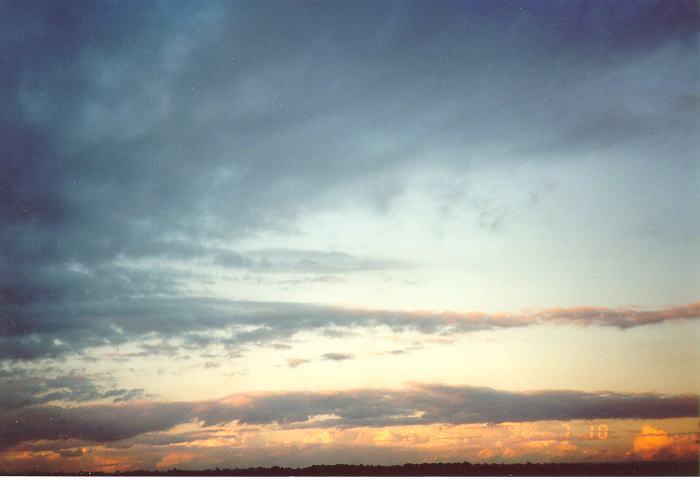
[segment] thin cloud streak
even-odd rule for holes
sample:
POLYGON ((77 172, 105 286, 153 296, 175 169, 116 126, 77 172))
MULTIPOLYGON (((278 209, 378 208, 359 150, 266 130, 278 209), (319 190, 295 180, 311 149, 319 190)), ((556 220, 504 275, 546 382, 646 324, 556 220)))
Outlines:
POLYGON ((335 362, 347 360, 354 358, 354 355, 350 353, 332 352, 322 354, 321 359, 331 361, 337 361, 335 362))

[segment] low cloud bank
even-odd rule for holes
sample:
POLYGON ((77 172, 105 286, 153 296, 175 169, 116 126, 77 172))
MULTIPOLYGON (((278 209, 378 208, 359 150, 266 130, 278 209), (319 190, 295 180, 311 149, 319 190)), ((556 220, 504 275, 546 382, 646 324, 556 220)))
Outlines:
POLYGON ((413 384, 402 390, 374 389, 310 392, 273 392, 238 394, 217 400, 192 402, 154 402, 148 401, 67 408, 50 405, 36 405, 5 410, 0 415, 0 448, 6 448, 23 441, 39 440, 74 439, 98 442, 117 441, 150 432, 164 431, 181 424, 194 421, 202 422, 204 426, 222 425, 231 422, 252 425, 282 425, 292 428, 321 427, 343 427, 407 425, 488 423, 609 418, 616 419, 642 418, 651 419, 697 416, 699 397, 688 395, 665 396, 650 394, 632 394, 609 392, 550 391, 514 392, 467 386, 451 386, 436 384, 413 384))

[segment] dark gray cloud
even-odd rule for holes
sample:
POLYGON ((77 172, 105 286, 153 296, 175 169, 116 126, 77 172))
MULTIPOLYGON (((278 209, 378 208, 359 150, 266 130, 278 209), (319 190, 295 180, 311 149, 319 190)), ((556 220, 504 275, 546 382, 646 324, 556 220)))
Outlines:
POLYGON ((322 426, 330 427, 377 426, 444 423, 452 424, 585 419, 666 418, 696 416, 699 397, 687 395, 666 396, 651 394, 633 394, 609 392, 590 393, 574 391, 511 392, 484 388, 430 384, 416 384, 405 390, 359 390, 312 392, 291 392, 239 394, 216 401, 184 402, 143 402, 131 404, 102 405, 68 408, 36 406, 4 410, 0 414, 0 445, 5 448, 23 441, 34 440, 76 439, 99 442, 124 440, 142 434, 159 432, 193 420, 201 421, 207 427, 236 421, 240 424, 262 425, 277 424, 292 427, 322 426), (319 415, 331 415, 333 419, 316 421, 312 418, 319 415))
MULTIPOLYGON (((222 311, 217 305, 188 297, 186 272, 175 273, 158 265, 159 259, 258 271, 334 273, 407 267, 398 261, 332 252, 283 250, 247 251, 235 248, 236 241, 262 231, 289 231, 300 215, 350 203, 384 211, 405 188, 405 172, 426 168, 461 174, 491 167, 478 152, 508 150, 524 161, 559 161, 562 151, 602 152, 611 147, 626 148, 639 164, 657 164, 665 146, 674 145, 674 158, 665 157, 665 168, 687 170, 697 151, 698 97, 696 92, 698 8, 695 2, 537 2, 528 4, 483 2, 282 3, 174 2, 58 2, 36 0, 3 2, 0 6, 0 136, 0 351, 2 358, 23 359, 57 355, 91 346, 118 344, 152 332, 167 337, 231 325, 243 316, 222 311), (430 166, 418 161, 429 152, 430 166), (653 75, 661 69, 675 75, 653 75)), ((232 338, 230 344, 285 339, 299 330, 329 324, 382 323, 405 326, 404 314, 377 313, 370 316, 295 306, 291 314, 255 314, 244 322, 261 328, 232 338)), ((486 200, 475 205, 482 228, 499 230, 510 212, 486 200)), ((415 316, 410 319, 419 331, 439 328, 436 318, 415 316)), ((601 317, 593 323, 626 323, 601 317)))
POLYGON ((311 304, 230 301, 213 298, 172 297, 166 296, 142 297, 125 300, 121 298, 96 302, 54 303, 34 304, 13 318, 14 306, 0 306, 0 313, 7 313, 8 322, 0 326, 0 359, 30 359, 59 356, 101 346, 113 347, 128 342, 141 342, 140 351, 131 353, 115 354, 115 358, 124 359, 147 355, 161 355, 174 356, 184 352, 201 349, 211 344, 224 345, 233 355, 247 346, 257 344, 274 344, 289 340, 299 332, 312 332, 333 336, 337 329, 382 327, 425 334, 453 335, 475 331, 522 327, 545 324, 595 325, 622 328, 656 324, 669 321, 700 318, 700 303, 657 310, 616 309, 588 306, 513 313, 367 310, 355 310, 311 304), (146 342, 154 337, 159 343, 146 342))
POLYGON ((191 416, 191 406, 176 404, 154 404, 140 407, 123 406, 107 407, 98 406, 81 408, 64 408, 52 406, 30 407, 10 411, 2 416, 3 432, 1 439, 5 447, 25 440, 40 439, 68 439, 75 438, 98 442, 112 441, 132 437, 144 432, 165 430, 183 422, 183 420, 191 416))
POLYGON ((394 355, 394 356, 403 355, 409 353, 408 350, 404 349, 395 349, 389 351, 383 352, 383 354, 394 355))
POLYGON ((103 386, 104 382, 86 375, 71 373, 50 377, 39 375, 36 371, 21 369, 12 371, 7 371, 5 376, 0 377, 0 409, 12 409, 45 404, 51 402, 86 402, 111 398, 115 402, 121 402, 146 397, 144 389, 108 389, 103 386))
POLYGON ((65 458, 78 457, 83 456, 84 452, 82 448, 77 448, 79 449, 70 449, 58 450, 57 452, 60 456, 65 458))
POLYGON ((325 360, 336 361, 341 361, 348 360, 354 358, 354 355, 350 353, 329 352, 322 355, 321 358, 325 360))

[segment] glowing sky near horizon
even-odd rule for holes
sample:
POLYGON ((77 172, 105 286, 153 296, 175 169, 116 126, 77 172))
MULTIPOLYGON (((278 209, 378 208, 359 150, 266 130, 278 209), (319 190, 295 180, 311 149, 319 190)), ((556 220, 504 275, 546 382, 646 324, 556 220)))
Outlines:
POLYGON ((481 2, 372 2, 0 1, 0 354, 0 472, 155 469, 349 463, 679 460, 698 459, 698 397, 700 393, 700 177, 699 14, 697 2, 481 2))

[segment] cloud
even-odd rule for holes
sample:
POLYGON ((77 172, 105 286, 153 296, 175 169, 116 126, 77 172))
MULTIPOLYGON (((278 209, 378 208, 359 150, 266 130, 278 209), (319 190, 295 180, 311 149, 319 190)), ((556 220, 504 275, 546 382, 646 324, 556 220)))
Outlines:
POLYGON ((68 458, 80 457, 84 455, 84 453, 85 453, 83 448, 78 448, 76 449, 71 449, 59 450, 58 452, 61 457, 68 458))
POLYGON ((50 377, 31 370, 21 369, 7 371, 5 376, 0 376, 0 408, 11 409, 54 402, 85 402, 112 398, 115 403, 145 397, 147 393, 142 389, 107 389, 102 385, 104 382, 89 376, 73 373, 50 377))
POLYGON ((408 350, 406 349, 396 349, 388 351, 382 353, 396 356, 400 355, 404 355, 408 353, 408 350))
POLYGON ((632 308, 579 307, 547 309, 512 313, 367 310, 298 303, 232 301, 213 298, 170 296, 141 296, 126 302, 122 298, 57 305, 49 302, 33 305, 24 313, 9 305, 0 305, 0 313, 7 313, 8 322, 0 326, 0 359, 29 359, 59 356, 98 346, 114 346, 133 341, 141 341, 153 334, 161 341, 157 344, 143 343, 140 353, 124 354, 133 356, 159 354, 175 355, 181 350, 198 349, 211 344, 223 345, 234 352, 251 344, 285 342, 299 332, 332 332, 340 329, 384 326, 396 331, 410 331, 426 334, 453 335, 477 331, 554 324, 627 328, 685 319, 697 320, 700 316, 700 303, 655 310, 640 310, 632 308))
MULTIPOLYGON (((560 462, 627 462, 640 459, 631 455, 628 449, 633 442, 635 433, 649 422, 622 420, 610 422, 611 440, 590 440, 588 433, 591 421, 582 420, 567 423, 573 433, 569 438, 561 422, 511 423, 492 425, 479 424, 406 426, 308 429, 233 426, 200 428, 194 425, 179 426, 176 431, 143 434, 133 438, 102 444, 74 440, 29 442, 0 452, 0 471, 11 473, 38 471, 94 471, 109 463, 112 469, 152 469, 168 455, 174 461, 185 458, 180 454, 193 454, 191 461, 176 466, 181 469, 198 469, 252 466, 334 464, 339 463, 390 464, 437 462, 531 462, 535 463, 560 462), (81 456, 62 456, 64 450, 83 451, 81 456)), ((656 429, 663 430, 668 425, 692 430, 696 423, 692 418, 654 422, 656 429)), ((685 458, 672 457, 665 460, 692 462, 698 457, 691 452, 685 458)))
MULTIPOLYGON (((615 145, 626 148, 643 162, 657 164, 660 137, 673 144, 679 158, 695 158, 698 103, 695 92, 697 8, 681 1, 627 5, 580 4, 580 8, 534 5, 524 10, 492 3, 442 4, 426 15, 422 4, 383 5, 367 7, 338 4, 249 4, 238 6, 211 4, 201 10, 183 2, 165 11, 156 3, 138 9, 78 2, 50 4, 30 1, 4 3, 0 16, 1 118, 0 159, 0 301, 2 358, 20 359, 54 356, 91 346, 123 343, 151 329, 167 337, 178 320, 184 330, 203 330, 233 323, 219 316, 216 307, 191 298, 191 279, 216 280, 209 267, 268 272, 313 272, 317 281, 333 279, 332 273, 401 269, 412 266, 404 261, 332 250, 240 249, 238 243, 262 233, 295 231, 299 218, 347 204, 383 213, 407 187, 409 175, 437 170, 451 177, 491 169, 495 160, 481 152, 513 152, 555 161, 566 147, 587 154, 615 145), (675 71, 676 75, 656 76, 657 71, 675 71), (187 264, 194 267, 175 269, 171 264, 187 264)), ((499 204, 481 198, 473 205, 483 229, 499 229, 513 213, 499 204)), ((305 326, 296 319, 286 331, 268 325, 258 336, 284 338, 305 326)), ((638 324, 619 318, 599 318, 600 323, 638 324)), ((434 319, 413 316, 428 329, 436 328, 434 319)), ((375 317, 405 315, 375 312, 375 317)))
MULTIPOLYGON (((330 251, 295 250, 285 249, 267 249, 269 250, 249 251, 244 254, 248 260, 244 262, 240 262, 240 266, 245 266, 248 270, 261 271, 317 273, 341 273, 363 271, 402 269, 410 267, 409 262, 356 256, 342 252, 330 251)), ((225 266, 229 263, 225 258, 232 253, 220 251, 215 257, 216 262, 225 266)), ((315 281, 332 281, 337 277, 329 276, 320 276, 311 279, 315 281)), ((230 262, 234 265, 238 264, 238 260, 230 262)), ((236 259, 241 256, 238 254, 234 254, 236 259)))
POLYGON ((354 358, 354 355, 350 353, 344 353, 331 352, 321 355, 322 359, 326 360, 335 361, 341 361, 350 359, 354 358))
POLYGON ((50 406, 27 407, 9 411, 2 415, 3 434, 0 439, 4 447, 26 440, 43 439, 51 440, 72 438, 97 442, 104 442, 128 438, 145 432, 166 430, 184 422, 192 414, 191 406, 175 403, 170 404, 145 404, 141 407, 132 405, 115 404, 107 406, 97 406, 66 408, 50 406))
POLYGON ((115 402, 125 402, 134 399, 142 398, 147 396, 144 389, 115 389, 105 392, 105 397, 113 396, 115 397, 113 401, 115 402))
MULTIPOLYGON (((629 168, 657 177, 661 157, 665 175, 694 185, 700 103, 696 92, 698 9, 693 2, 647 2, 624 5, 582 2, 575 5, 534 4, 525 9, 496 2, 445 2, 428 9, 421 3, 346 4, 342 2, 291 4, 176 3, 165 8, 156 1, 136 8, 123 3, 26 1, 0 2, 0 221, 0 362, 63 358, 100 347, 111 360, 180 355, 218 345, 232 356, 252 345, 285 346, 301 333, 330 334, 379 327, 449 338, 468 332, 556 324, 628 328, 699 317, 700 303, 651 309, 586 306, 513 313, 416 311, 341 308, 329 305, 222 300, 211 293, 224 271, 250 272, 281 288, 316 288, 354 275, 416 268, 411 261, 375 255, 372 249, 346 249, 354 237, 351 223, 341 239, 300 226, 307 220, 349 208, 390 219, 417 177, 470 179, 484 172, 531 170, 565 171, 579 159, 595 156, 610 164, 630 160, 629 168), (301 232, 317 239, 311 244, 259 239, 287 238, 301 232), (117 351, 128 343, 137 350, 117 351)), ((1 444, 40 437, 109 440, 172 427, 187 419, 296 422, 314 415, 337 415, 336 424, 384 423, 503 417, 481 405, 471 413, 428 401, 430 389, 384 393, 397 401, 393 406, 372 392, 291 394, 290 399, 252 395, 250 411, 221 402, 179 404, 142 402, 146 392, 75 374, 55 376, 33 372, 0 378, 1 444), (8 411, 16 412, 24 430, 11 423, 8 411), (86 402, 113 403, 109 405, 61 407, 86 402), (279 405, 290 409, 287 417, 274 416, 279 405), (351 409, 351 396, 365 411, 351 409)), ((522 211, 513 202, 461 190, 450 202, 475 214, 477 228, 500 236, 522 211)), ((614 410, 617 401, 648 415, 642 396, 627 399, 591 397, 591 413, 614 410)), ((483 394, 520 419, 529 397, 483 394)), ((696 226, 695 210, 679 209, 682 228, 696 226)), ((697 205, 676 188, 672 205, 697 205)), ((582 393, 570 399, 560 392, 561 402, 588 406, 582 393)), ((439 182, 424 193, 439 199, 444 185, 439 182)), ((676 400, 652 396, 645 401, 667 405, 676 400)), ((551 405, 564 416, 578 413, 551 405)), ((306 359, 288 359, 293 369, 306 359)))
POLYGON ((73 407, 29 406, 4 410, 0 415, 0 446, 5 448, 24 441, 36 440, 77 439, 98 442, 112 442, 151 432, 165 431, 178 425, 195 421, 202 422, 204 426, 221 425, 235 421, 242 425, 283 425, 294 428, 451 424, 494 423, 544 420, 658 418, 691 417, 697 414, 698 397, 687 395, 665 396, 649 394, 629 394, 609 392, 595 393, 568 391, 511 392, 477 387, 430 384, 415 384, 404 390, 369 389, 311 392, 302 391, 236 394, 219 400, 191 402, 140 402, 73 407))
POLYGON ((697 433, 687 434, 670 434, 662 429, 657 428, 651 425, 643 425, 640 434, 634 438, 633 444, 633 448, 630 453, 631 456, 645 461, 663 460, 667 461, 672 460, 683 460, 689 458, 698 458, 698 445, 699 437, 697 433))
POLYGON ((194 453, 190 452, 173 452, 166 455, 156 464, 156 468, 161 469, 168 469, 176 466, 185 463, 191 462, 195 457, 194 453))
POLYGON ((292 368, 296 368, 301 365, 306 363, 310 363, 310 360, 301 358, 288 358, 287 361, 289 367, 292 368))

